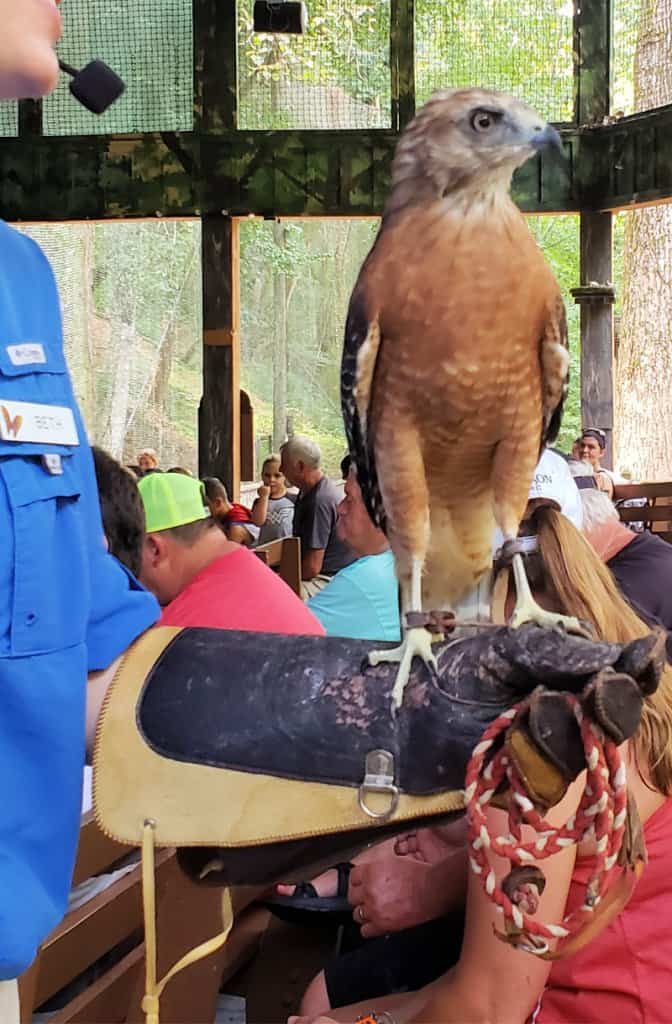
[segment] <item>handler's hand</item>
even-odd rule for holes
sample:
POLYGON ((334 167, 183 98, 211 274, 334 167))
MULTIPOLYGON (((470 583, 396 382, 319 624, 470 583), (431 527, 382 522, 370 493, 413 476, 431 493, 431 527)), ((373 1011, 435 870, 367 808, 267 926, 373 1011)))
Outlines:
POLYGON ((441 909, 437 907, 437 897, 432 884, 433 866, 411 856, 395 856, 379 861, 355 866, 350 873, 348 899, 353 907, 353 919, 360 926, 362 937, 367 938, 381 935, 417 925, 440 915, 441 909))

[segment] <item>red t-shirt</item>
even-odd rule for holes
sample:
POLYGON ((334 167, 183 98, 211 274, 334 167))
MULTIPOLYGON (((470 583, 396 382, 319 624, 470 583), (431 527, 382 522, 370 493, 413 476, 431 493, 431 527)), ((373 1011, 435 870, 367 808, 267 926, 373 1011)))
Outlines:
MULTIPOLYGON (((538 1009, 531 1019, 536 1024, 666 1024, 672 1021, 672 871, 672 799, 668 799, 645 823, 644 832, 649 860, 630 901, 621 913, 593 941, 573 956, 554 963, 538 1009)), ((582 902, 593 862, 585 859, 577 862, 573 875, 567 906, 568 910, 582 902)))
POLYGON ((194 626, 288 634, 324 635, 325 631, 317 619, 285 582, 248 549, 241 547, 234 552, 221 556, 201 571, 163 611, 159 626, 194 626))
POLYGON ((249 509, 241 504, 237 503, 231 503, 229 510, 225 517, 226 522, 239 523, 251 523, 251 514, 249 509))

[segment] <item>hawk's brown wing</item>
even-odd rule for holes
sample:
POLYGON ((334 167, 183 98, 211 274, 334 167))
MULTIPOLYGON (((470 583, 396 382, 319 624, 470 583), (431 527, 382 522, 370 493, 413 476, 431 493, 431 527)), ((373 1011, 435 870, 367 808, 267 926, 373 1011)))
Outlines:
POLYGON ((381 528, 385 529, 385 513, 376 470, 374 446, 369 425, 369 418, 376 365, 382 338, 377 320, 370 320, 366 311, 365 286, 360 277, 351 297, 347 317, 341 367, 341 401, 346 435, 350 455, 356 466, 358 480, 367 509, 373 522, 381 528))
POLYGON ((569 355, 566 317, 564 303, 561 296, 558 292, 549 313, 540 342, 539 354, 542 378, 542 433, 540 451, 556 440, 562 419, 563 407, 569 385, 569 355))

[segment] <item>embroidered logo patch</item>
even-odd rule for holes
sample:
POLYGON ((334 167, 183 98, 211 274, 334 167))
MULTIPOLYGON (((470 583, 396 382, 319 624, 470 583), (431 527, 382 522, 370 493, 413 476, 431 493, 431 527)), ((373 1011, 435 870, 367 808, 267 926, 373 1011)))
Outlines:
POLYGON ((4 404, 0 407, 6 430, 6 435, 9 439, 11 437, 17 438, 18 434, 23 422, 23 418, 19 413, 12 417, 6 406, 4 404))
POLYGON ((79 444, 78 431, 72 408, 62 406, 16 401, 0 396, 0 439, 7 442, 17 442, 75 446, 79 444))
POLYGON ((44 364, 47 362, 44 347, 41 343, 33 342, 27 342, 15 345, 7 346, 6 350, 12 364, 16 366, 35 364, 44 364))

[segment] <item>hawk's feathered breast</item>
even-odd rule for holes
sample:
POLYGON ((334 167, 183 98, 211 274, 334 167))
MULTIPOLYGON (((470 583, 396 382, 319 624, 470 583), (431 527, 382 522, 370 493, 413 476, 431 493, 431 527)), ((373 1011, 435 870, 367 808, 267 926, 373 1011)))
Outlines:
MULTIPOLYGON (((395 159, 397 179, 376 242, 362 268, 350 302, 342 364, 342 395, 347 437, 367 506, 375 521, 386 527, 398 569, 418 558, 425 564, 425 575, 452 579, 446 602, 476 581, 489 562, 495 522, 515 537, 540 449, 557 429, 567 378, 566 328, 561 293, 545 260, 508 192, 509 164, 500 169, 499 149, 474 147, 458 114, 474 100, 471 92, 455 94, 458 111, 452 110, 453 94, 429 102, 408 131, 395 159), (431 117, 433 104, 441 116, 431 117)), ((530 109, 506 98, 524 121, 537 117, 530 109)), ((521 146, 508 145, 518 163, 521 146)), ((487 118, 495 112, 478 108, 477 116, 487 118)))

